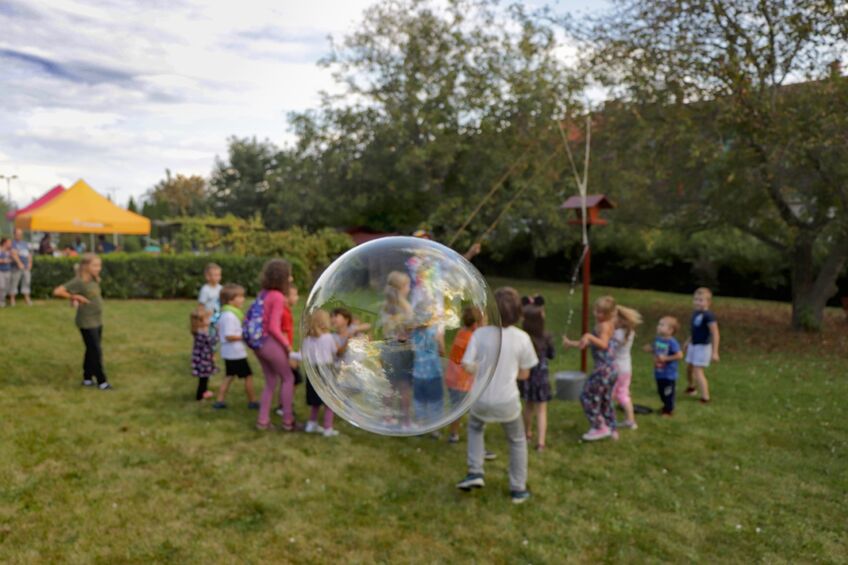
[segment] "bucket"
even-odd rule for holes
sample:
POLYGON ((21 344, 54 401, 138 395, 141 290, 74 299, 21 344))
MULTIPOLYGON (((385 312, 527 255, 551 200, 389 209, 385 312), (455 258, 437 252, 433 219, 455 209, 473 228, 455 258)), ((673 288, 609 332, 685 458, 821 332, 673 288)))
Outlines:
POLYGON ((561 371, 554 374, 556 393, 556 398, 560 400, 579 400, 586 378, 586 374, 580 371, 561 371))

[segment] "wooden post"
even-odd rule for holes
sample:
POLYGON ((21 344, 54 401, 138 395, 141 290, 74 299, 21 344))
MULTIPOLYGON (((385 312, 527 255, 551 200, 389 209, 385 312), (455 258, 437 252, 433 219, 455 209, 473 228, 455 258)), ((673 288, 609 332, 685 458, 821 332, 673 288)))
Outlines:
MULTIPOLYGON (((590 269, 591 247, 587 247, 583 268, 582 313, 582 334, 589 333, 589 303, 590 281, 590 269)), ((587 373, 587 356, 588 348, 581 350, 581 371, 587 373)))

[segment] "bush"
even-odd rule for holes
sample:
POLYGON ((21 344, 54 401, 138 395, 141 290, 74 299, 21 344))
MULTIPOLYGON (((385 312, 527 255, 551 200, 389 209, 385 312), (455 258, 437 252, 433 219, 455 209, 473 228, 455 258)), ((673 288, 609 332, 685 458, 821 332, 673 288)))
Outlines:
MULTIPOLYGON (((255 295, 259 289, 259 275, 267 257, 225 255, 194 255, 188 254, 160 255, 115 253, 103 256, 102 285, 104 296, 108 298, 195 298, 204 282, 203 270, 208 263, 214 262, 222 267, 223 275, 222 282, 235 282, 245 287, 249 295, 255 295)), ((74 264, 78 262, 78 258, 39 257, 34 262, 32 289, 34 297, 49 297, 53 289, 74 277, 74 264)), ((301 259, 287 257, 293 268, 295 280, 304 289, 310 282, 309 271, 301 259)))

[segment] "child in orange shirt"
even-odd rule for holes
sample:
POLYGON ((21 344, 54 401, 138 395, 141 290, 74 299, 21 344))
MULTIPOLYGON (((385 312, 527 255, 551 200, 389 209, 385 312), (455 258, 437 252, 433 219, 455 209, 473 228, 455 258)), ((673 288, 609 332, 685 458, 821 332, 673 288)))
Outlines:
MULTIPOLYGON (((457 333, 454 339, 450 353, 448 365, 445 377, 445 382, 448 389, 451 406, 454 407, 462 403, 471 389, 473 382, 473 376, 464 369, 461 363, 470 339, 474 331, 482 320, 482 313, 476 306, 467 306, 463 309, 462 318, 463 327, 457 333)), ((449 443, 459 443, 460 418, 450 424, 449 443)))

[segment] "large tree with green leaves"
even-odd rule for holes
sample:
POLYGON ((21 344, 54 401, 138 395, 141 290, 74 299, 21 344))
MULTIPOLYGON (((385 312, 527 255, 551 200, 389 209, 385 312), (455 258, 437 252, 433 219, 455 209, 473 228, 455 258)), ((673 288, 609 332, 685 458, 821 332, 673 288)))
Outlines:
POLYGON ((559 145, 553 118, 565 110, 576 111, 572 94, 579 89, 559 57, 557 36, 551 26, 517 6, 507 7, 491 1, 461 0, 386 0, 368 9, 356 30, 335 44, 322 64, 333 72, 341 92, 326 96, 318 109, 290 116, 297 142, 283 151, 238 140, 232 141, 229 160, 221 162, 212 180, 217 200, 239 216, 235 194, 252 208, 261 205, 266 223, 276 228, 297 224, 309 227, 362 225, 376 229, 409 232, 424 224, 448 238, 510 164, 527 151, 523 164, 489 203, 459 245, 467 245, 472 235, 480 235, 527 180, 531 185, 492 234, 492 247, 506 246, 520 234, 529 234, 538 251, 563 245, 556 228, 564 223, 556 208, 566 189, 558 172, 566 159, 545 160, 559 145), (260 200, 256 187, 264 181, 268 188, 260 200), (543 219, 548 229, 537 228, 543 219))
POLYGON ((633 143, 627 148, 619 146, 620 164, 642 177, 633 183, 656 211, 664 208, 670 225, 729 226, 752 236, 780 253, 790 265, 794 328, 819 329, 825 303, 837 291, 835 283, 848 258, 848 82, 835 62, 845 57, 848 20, 845 5, 825 0, 618 0, 612 11, 569 28, 586 42, 585 61, 591 74, 614 90, 618 102, 609 109, 637 130, 629 133, 633 143))

